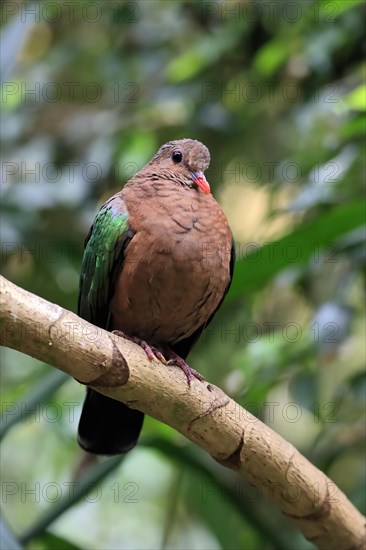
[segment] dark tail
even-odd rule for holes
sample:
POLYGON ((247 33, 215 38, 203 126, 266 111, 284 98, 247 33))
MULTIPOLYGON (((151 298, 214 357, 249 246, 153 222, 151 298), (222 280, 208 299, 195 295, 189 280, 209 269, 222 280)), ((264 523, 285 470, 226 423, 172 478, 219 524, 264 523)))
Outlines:
POLYGON ((126 452, 133 448, 136 444, 142 427, 144 414, 137 410, 131 409, 121 402, 114 400, 87 388, 87 392, 83 407, 78 429, 78 442, 81 447, 88 452, 96 454, 107 455, 121 454, 126 452))

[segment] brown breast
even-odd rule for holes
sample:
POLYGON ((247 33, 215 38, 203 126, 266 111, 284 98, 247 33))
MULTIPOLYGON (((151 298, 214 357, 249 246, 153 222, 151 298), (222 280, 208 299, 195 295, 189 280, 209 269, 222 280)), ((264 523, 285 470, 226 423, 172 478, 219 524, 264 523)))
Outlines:
POLYGON ((231 244, 231 232, 224 214, 212 195, 205 195, 202 191, 182 186, 167 179, 154 183, 142 181, 138 186, 125 186, 122 194, 129 213, 130 224, 136 233, 126 249, 123 269, 117 283, 111 306, 113 329, 118 329, 154 344, 164 343, 172 344, 190 335, 207 321, 221 300, 230 278, 229 268, 231 244))

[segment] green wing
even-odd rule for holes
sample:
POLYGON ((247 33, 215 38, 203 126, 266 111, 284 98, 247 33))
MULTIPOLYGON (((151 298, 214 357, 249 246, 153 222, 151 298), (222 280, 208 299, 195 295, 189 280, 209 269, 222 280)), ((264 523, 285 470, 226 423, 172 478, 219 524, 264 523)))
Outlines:
POLYGON ((97 215, 86 239, 85 249, 82 263, 78 307, 78 314, 86 320, 102 328, 108 329, 110 314, 110 301, 113 295, 117 278, 123 266, 124 252, 134 233, 129 226, 128 213, 121 196, 117 195, 108 200, 101 208, 97 215))

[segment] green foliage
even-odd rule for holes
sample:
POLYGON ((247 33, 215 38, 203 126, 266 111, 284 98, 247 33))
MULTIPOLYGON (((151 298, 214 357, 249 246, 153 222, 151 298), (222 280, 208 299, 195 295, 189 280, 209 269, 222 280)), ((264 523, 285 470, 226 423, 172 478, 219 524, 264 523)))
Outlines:
MULTIPOLYGON (((364 363, 365 316, 364 311, 365 254, 364 209, 365 175, 364 152, 365 117, 364 2, 356 0, 277 2, 77 2, 73 7, 61 1, 30 4, 6 2, 2 8, 2 274, 23 287, 75 312, 84 239, 100 205, 119 188, 168 140, 183 137, 198 138, 210 148, 212 162, 207 174, 214 194, 225 209, 236 237, 238 258, 233 285, 224 306, 191 355, 189 363, 294 444, 343 489, 356 506, 365 512, 364 439, 365 390, 364 363)), ((85 388, 20 353, 2 349, 2 507, 7 524, 1 531, 6 545, 16 548, 19 540, 29 548, 296 548, 311 547, 271 506, 269 494, 256 499, 248 484, 243 484, 169 428, 147 418, 141 445, 124 459, 88 461, 76 444, 76 430, 85 388)))

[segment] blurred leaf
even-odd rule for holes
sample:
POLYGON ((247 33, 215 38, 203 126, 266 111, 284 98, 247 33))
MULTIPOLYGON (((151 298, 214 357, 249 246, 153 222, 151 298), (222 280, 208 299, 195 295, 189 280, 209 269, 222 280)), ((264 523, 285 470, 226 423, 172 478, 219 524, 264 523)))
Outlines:
POLYGON ((317 392, 317 382, 316 377, 313 373, 301 372, 291 379, 289 386, 289 390, 294 399, 296 403, 310 411, 313 411, 316 400, 317 392))
POLYGON ((357 373, 349 379, 349 384, 352 396, 356 403, 358 403, 363 406, 365 406, 366 392, 366 371, 362 371, 357 373))
POLYGON ((325 248, 340 236, 365 223, 365 216, 364 205, 360 203, 352 203, 341 206, 318 218, 313 221, 297 228, 293 232, 278 240, 263 246, 247 256, 239 260, 236 264, 233 282, 227 300, 231 301, 248 291, 260 288, 271 278, 283 269, 307 262, 315 250, 325 248), (290 254, 293 259, 290 264, 290 254))
POLYGON ((284 62, 288 58, 289 54, 288 44, 285 40, 277 39, 278 40, 273 40, 262 47, 255 59, 253 64, 259 74, 265 77, 271 77, 276 71, 284 62))
POLYGON ((363 482, 351 493, 350 497, 352 501, 364 516, 366 513, 366 497, 365 482, 363 482))
MULTIPOLYGON (((328 0, 321 0, 320 5, 320 13, 323 18, 327 16, 332 18, 339 15, 344 12, 353 8, 354 7, 363 3, 363 0, 335 0, 331 2, 328 0)), ((333 19, 329 19, 330 22, 333 19)))
POLYGON ((237 42, 240 37, 240 29, 246 21, 241 20, 240 24, 234 26, 228 25, 222 27, 216 31, 214 36, 203 37, 198 44, 196 43, 194 47, 186 49, 181 55, 177 56, 167 65, 166 70, 167 77, 170 82, 179 83, 192 78, 200 71, 220 58, 222 54, 232 48, 237 42), (215 48, 212 47, 212 40, 215 40, 215 48))
POLYGON ((341 134, 342 138, 346 139, 350 139, 357 136, 364 136, 365 132, 366 122, 366 116, 359 116, 351 120, 343 126, 341 130, 341 134))
POLYGON ((51 533, 44 533, 42 536, 37 538, 29 544, 27 548, 30 550, 79 550, 79 547, 70 542, 65 539, 55 535, 51 533))
POLYGON ((366 111, 366 84, 362 84, 348 94, 343 96, 343 100, 353 109, 360 111, 366 111))
POLYGON ((21 104, 22 98, 21 85, 21 81, 16 79, 9 82, 3 82, 1 85, 0 97, 0 101, 5 112, 12 111, 21 104))

